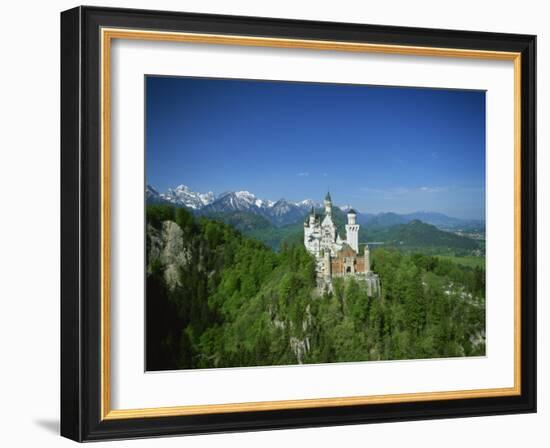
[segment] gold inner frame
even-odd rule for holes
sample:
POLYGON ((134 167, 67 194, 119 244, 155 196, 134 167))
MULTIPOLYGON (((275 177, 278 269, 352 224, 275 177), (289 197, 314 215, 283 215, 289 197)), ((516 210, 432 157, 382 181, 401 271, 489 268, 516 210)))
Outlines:
POLYGON ((205 34, 149 31, 129 29, 101 28, 101 222, 101 406, 101 420, 208 414, 218 413, 275 410, 390 403, 509 396, 521 394, 521 247, 521 59, 521 53, 446 48, 327 41, 205 34), (122 39, 248 46, 391 54, 514 61, 514 67, 514 387, 482 389, 326 398, 180 406, 128 409, 111 409, 110 368, 110 153, 110 51, 112 39, 122 39))

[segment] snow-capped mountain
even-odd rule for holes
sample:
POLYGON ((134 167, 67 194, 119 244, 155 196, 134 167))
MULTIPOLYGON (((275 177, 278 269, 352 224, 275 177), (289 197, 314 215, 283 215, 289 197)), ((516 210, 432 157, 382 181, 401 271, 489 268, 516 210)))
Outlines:
POLYGON ((214 201, 200 210, 201 214, 236 212, 248 212, 262 216, 277 225, 283 225, 295 222, 304 217, 314 203, 313 201, 309 200, 298 203, 291 202, 284 199, 274 201, 262 199, 247 191, 239 191, 235 192, 228 192, 221 195, 214 201))
POLYGON ((307 209, 308 211, 312 208, 310 207, 319 208, 323 206, 320 202, 312 200, 313 199, 306 199, 298 202, 293 203, 301 209, 307 209))
POLYGON ((308 199, 298 202, 293 202, 282 199, 275 201, 259 198, 249 191, 241 191, 225 192, 216 197, 212 192, 204 193, 194 192, 184 184, 172 189, 168 189, 166 193, 160 193, 153 187, 147 184, 146 193, 147 203, 168 203, 186 207, 205 215, 218 213, 239 212, 248 212, 259 215, 278 225, 293 223, 302 218, 310 211, 311 207, 319 208, 321 203, 308 199))
POLYGON ((173 204, 187 207, 196 210, 200 209, 214 201, 215 197, 212 192, 202 193, 195 192, 185 185, 180 185, 175 188, 169 188, 166 193, 159 195, 162 200, 173 204))
POLYGON ((274 203, 266 212, 267 218, 272 222, 278 225, 283 225, 295 222, 304 217, 309 211, 311 207, 306 204, 302 205, 298 205, 301 203, 294 203, 281 199, 274 203))
POLYGON ((234 192, 225 192, 218 196, 215 200, 201 209, 201 213, 216 212, 251 211, 256 209, 260 209, 266 206, 265 202, 258 198, 253 194, 247 191, 238 191, 234 192))

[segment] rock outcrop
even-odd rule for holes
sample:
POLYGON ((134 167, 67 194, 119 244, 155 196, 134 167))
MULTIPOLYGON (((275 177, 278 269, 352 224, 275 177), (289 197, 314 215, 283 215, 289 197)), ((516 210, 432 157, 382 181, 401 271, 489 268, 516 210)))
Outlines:
POLYGON ((173 221, 164 221, 160 232, 148 223, 147 230, 147 242, 148 248, 147 273, 151 274, 154 264, 159 263, 164 267, 164 278, 168 287, 172 289, 180 284, 179 272, 182 267, 189 263, 191 258, 189 249, 184 245, 183 232, 181 228, 173 221))

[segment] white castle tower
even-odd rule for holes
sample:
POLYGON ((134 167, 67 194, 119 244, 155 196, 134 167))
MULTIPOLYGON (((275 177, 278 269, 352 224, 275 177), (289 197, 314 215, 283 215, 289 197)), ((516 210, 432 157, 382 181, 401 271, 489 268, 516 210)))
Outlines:
POLYGON ((346 231, 346 239, 347 243, 355 252, 359 252, 358 234, 359 230, 359 226, 356 222, 356 212, 352 209, 350 209, 347 214, 348 222, 345 227, 346 231))
POLYGON ((325 251, 329 251, 333 257, 337 251, 341 247, 336 247, 336 245, 340 245, 338 240, 337 229, 335 224, 332 219, 332 204, 331 197, 328 191, 324 200, 325 212, 325 216, 322 221, 320 228, 321 236, 320 249, 325 251))

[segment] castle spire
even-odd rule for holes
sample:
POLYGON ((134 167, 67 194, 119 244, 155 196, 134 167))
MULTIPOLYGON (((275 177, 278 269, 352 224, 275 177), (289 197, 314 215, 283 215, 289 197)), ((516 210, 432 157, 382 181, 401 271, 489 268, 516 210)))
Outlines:
POLYGON ((327 215, 331 215, 332 207, 332 203, 331 199, 330 192, 327 192, 327 193, 324 200, 325 212, 327 215))

